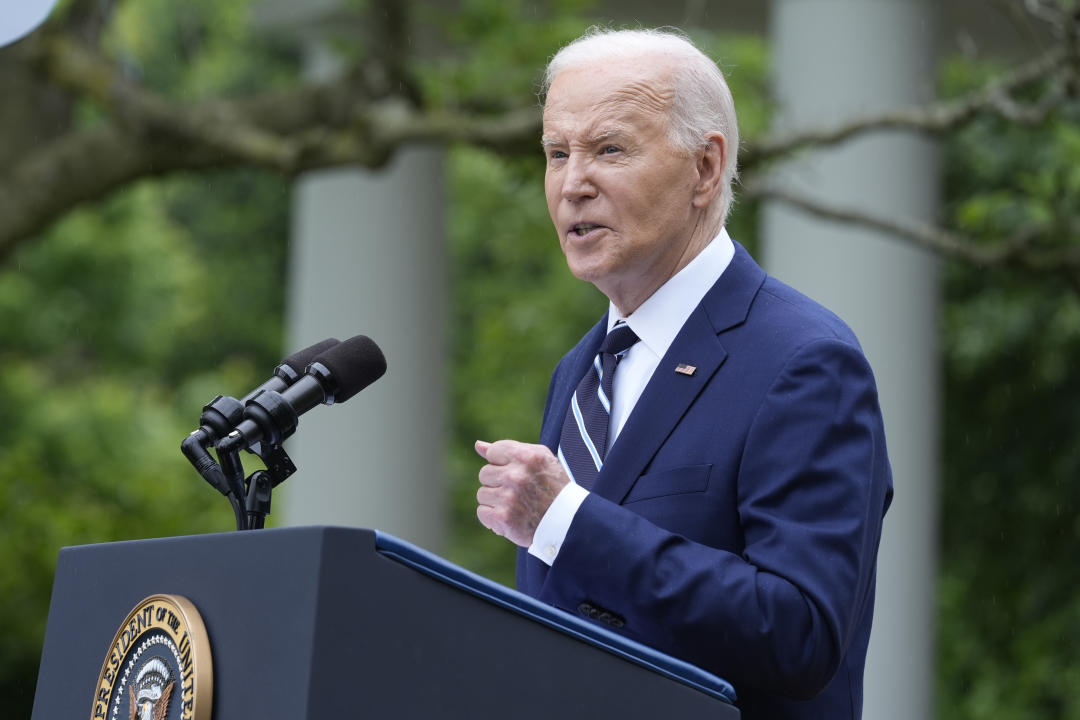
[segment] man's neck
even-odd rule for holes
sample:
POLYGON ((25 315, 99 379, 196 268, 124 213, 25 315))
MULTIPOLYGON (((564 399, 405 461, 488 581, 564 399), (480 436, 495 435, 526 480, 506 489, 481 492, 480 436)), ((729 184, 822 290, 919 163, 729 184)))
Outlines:
POLYGON ((623 293, 615 291, 605 292, 613 307, 620 317, 628 317, 647 301, 660 289, 677 276, 699 256, 725 229, 721 222, 715 228, 710 235, 700 231, 695 233, 695 237, 689 242, 686 249, 672 268, 659 283, 652 287, 640 289, 635 293, 623 293))

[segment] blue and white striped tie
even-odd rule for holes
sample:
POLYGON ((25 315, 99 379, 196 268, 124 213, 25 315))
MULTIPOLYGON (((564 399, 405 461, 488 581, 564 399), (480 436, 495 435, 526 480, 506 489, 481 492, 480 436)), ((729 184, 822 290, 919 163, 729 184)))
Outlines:
POLYGON ((576 483, 587 489, 592 487, 601 468, 606 454, 611 405, 613 376, 617 364, 630 347, 640 339, 624 321, 619 321, 610 330, 601 345, 592 365, 583 377, 571 399, 563 424, 558 451, 559 460, 570 476, 576 483))

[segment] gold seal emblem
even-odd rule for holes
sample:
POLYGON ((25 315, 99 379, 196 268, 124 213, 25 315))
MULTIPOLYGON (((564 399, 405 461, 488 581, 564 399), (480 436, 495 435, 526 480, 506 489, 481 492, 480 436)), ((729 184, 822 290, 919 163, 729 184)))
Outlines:
POLYGON ((95 691, 90 720, 210 720, 213 685, 213 674, 209 640, 201 617, 191 601, 177 595, 152 595, 139 603, 129 614, 117 631, 104 661, 95 691))

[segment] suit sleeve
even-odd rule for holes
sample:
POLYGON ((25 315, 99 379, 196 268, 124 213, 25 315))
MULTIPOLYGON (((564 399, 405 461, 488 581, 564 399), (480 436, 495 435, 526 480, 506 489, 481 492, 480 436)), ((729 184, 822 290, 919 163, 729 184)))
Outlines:
POLYGON ((719 549, 696 543, 652 523, 619 505, 591 494, 578 511, 560 553, 540 590, 540 599, 572 611, 587 602, 622 617, 627 635, 740 683, 748 682, 798 700, 813 697, 828 684, 864 614, 871 610, 880 525, 892 491, 881 417, 872 374, 860 350, 840 340, 817 340, 796 350, 764 393, 747 432, 735 484, 743 547, 719 549))

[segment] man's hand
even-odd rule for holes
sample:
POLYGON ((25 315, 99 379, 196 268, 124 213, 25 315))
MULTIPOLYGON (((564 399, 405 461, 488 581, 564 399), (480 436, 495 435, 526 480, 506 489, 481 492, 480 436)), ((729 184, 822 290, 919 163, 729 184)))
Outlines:
POLYGON ((494 443, 479 441, 475 443, 476 452, 488 462, 479 472, 480 487, 477 492, 477 517, 484 526, 522 547, 530 547, 537 526, 556 496, 570 480, 558 460, 546 446, 526 444, 511 440, 501 440, 494 443))

